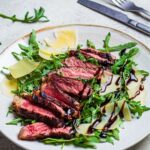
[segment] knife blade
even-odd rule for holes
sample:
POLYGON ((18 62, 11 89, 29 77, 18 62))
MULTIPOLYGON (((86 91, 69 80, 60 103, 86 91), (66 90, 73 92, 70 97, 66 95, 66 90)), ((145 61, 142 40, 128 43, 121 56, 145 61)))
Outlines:
POLYGON ((114 10, 101 4, 97 3, 93 1, 87 0, 78 0, 78 3, 97 12, 109 17, 116 20, 133 28, 134 29, 135 29, 144 33, 149 36, 150 36, 150 27, 136 21, 132 19, 131 19, 126 15, 119 11, 114 10))

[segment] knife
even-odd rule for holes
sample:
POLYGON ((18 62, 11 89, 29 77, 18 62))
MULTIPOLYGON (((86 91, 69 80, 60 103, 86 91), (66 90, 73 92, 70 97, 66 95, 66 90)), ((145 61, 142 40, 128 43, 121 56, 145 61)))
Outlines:
POLYGON ((97 12, 102 13, 102 14, 107 16, 116 20, 133 28, 144 33, 149 36, 150 36, 150 27, 136 21, 129 18, 128 17, 128 16, 120 12, 107 7, 101 4, 88 0, 78 0, 78 3, 83 5, 84 6, 89 8, 97 12))

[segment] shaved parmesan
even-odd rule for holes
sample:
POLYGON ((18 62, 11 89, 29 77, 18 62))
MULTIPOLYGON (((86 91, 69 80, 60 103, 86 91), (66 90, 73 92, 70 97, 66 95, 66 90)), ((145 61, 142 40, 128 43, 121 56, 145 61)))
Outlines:
POLYGON ((38 62, 35 62, 27 58, 25 58, 19 61, 15 64, 9 67, 8 69, 13 77, 14 78, 16 79, 24 76, 30 73, 36 69, 39 64, 38 62))

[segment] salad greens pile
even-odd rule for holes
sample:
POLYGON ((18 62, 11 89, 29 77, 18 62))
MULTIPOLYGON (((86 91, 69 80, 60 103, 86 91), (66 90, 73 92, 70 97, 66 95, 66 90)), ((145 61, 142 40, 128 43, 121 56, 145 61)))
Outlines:
MULTIPOLYGON (((76 127, 83 123, 90 123, 94 120, 103 116, 103 114, 100 108, 107 103, 111 102, 115 103, 124 100, 130 111, 132 115, 132 118, 137 118, 141 117, 142 113, 146 111, 150 110, 150 108, 142 105, 140 101, 135 101, 129 98, 127 84, 126 80, 130 77, 131 71, 137 64, 133 61, 134 56, 138 53, 139 49, 136 47, 137 43, 133 42, 122 44, 115 46, 110 45, 111 34, 108 33, 104 41, 104 46, 101 50, 105 52, 112 52, 119 51, 119 58, 115 60, 115 62, 110 68, 113 74, 120 76, 121 87, 116 91, 103 95, 99 93, 101 86, 97 79, 95 78, 91 80, 83 80, 83 82, 88 83, 92 87, 93 91, 92 95, 87 99, 82 101, 81 104, 83 107, 81 111, 81 114, 79 118, 75 120, 75 124, 67 123, 76 127)), ((68 56, 68 52, 62 54, 56 55, 52 55, 50 60, 46 60, 42 58, 38 55, 39 47, 36 37, 35 31, 33 30, 29 39, 29 44, 30 45, 26 46, 19 44, 20 50, 21 48, 21 53, 12 52, 12 54, 18 61, 24 58, 27 58, 31 60, 37 62, 41 62, 38 66, 34 71, 29 74, 17 79, 17 90, 11 91, 14 93, 21 96, 25 92, 30 93, 41 84, 43 78, 48 72, 56 70, 64 65, 62 63, 68 56)), ((76 146, 87 148, 95 148, 94 143, 107 142, 112 143, 116 140, 119 140, 119 130, 118 128, 109 130, 106 131, 96 130, 91 135, 85 134, 87 135, 76 133, 75 137, 71 139, 63 139, 47 138, 41 141, 46 144, 55 144, 53 145, 61 144, 66 145, 73 144, 76 146)), ((85 62, 89 62, 96 65, 99 65, 98 61, 93 58, 85 58, 80 52, 82 45, 78 45, 77 50, 79 51, 78 58, 85 62)), ((20 117, 8 123, 15 125, 18 123, 24 124, 24 123, 34 123, 35 121, 30 119, 23 121, 23 118, 20 117)), ((144 79, 150 74, 143 70, 137 70, 138 73, 142 75, 144 79)), ((87 47, 96 48, 93 42, 87 39, 87 47)), ((121 121, 123 124, 124 120, 122 117, 121 121)), ((10 113, 13 112, 10 108, 10 113)))

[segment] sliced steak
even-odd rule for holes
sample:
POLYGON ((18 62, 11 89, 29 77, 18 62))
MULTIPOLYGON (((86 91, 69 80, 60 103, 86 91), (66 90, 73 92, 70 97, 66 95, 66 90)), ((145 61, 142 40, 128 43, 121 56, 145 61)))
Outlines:
POLYGON ((80 105, 78 101, 72 97, 60 90, 54 82, 52 85, 52 82, 47 82, 49 83, 43 83, 41 86, 41 91, 42 95, 46 95, 47 97, 51 97, 57 99, 57 100, 62 102, 77 110, 81 109, 80 108, 80 105))
POLYGON ((97 77, 101 76, 101 73, 102 69, 101 68, 95 69, 91 68, 87 68, 71 67, 67 68, 69 67, 63 67, 61 68, 56 72, 59 74, 63 76, 64 77, 72 78, 77 79, 88 79, 86 80, 92 79, 97 76, 99 76, 97 77))
POLYGON ((30 140, 43 139, 48 137, 57 138, 63 138, 68 139, 73 137, 74 132, 71 127, 66 127, 56 128, 52 128, 45 124, 41 122, 37 122, 37 123, 32 124, 22 127, 22 128, 19 133, 18 138, 22 140, 30 140))
POLYGON ((86 48, 88 49, 81 49, 80 51, 84 56, 88 58, 92 57, 96 59, 101 63, 99 64, 106 65, 112 65, 114 63, 115 57, 109 53, 104 52, 96 50, 91 48, 86 48))
POLYGON ((32 102, 41 106, 45 108, 46 108, 51 111, 57 116, 62 118, 69 119, 69 120, 75 118, 79 117, 78 116, 78 112, 74 110, 74 109, 62 102, 57 100, 57 99, 54 98, 46 95, 43 92, 40 96, 40 94, 37 90, 36 93, 35 91, 32 97, 32 102))
POLYGON ((72 57, 66 58, 64 62, 64 64, 68 67, 74 67, 87 68, 98 69, 98 66, 95 65, 87 62, 83 62, 83 61, 73 56, 72 57))
POLYGON ((35 93, 32 97, 32 101, 33 103, 41 106, 45 108, 46 108, 52 112, 57 116, 61 118, 64 118, 71 119, 71 116, 66 113, 61 106, 53 102, 51 99, 42 97, 41 95, 35 93))
POLYGON ((81 98, 86 98, 92 93, 92 89, 91 88, 88 84, 84 84, 82 81, 66 77, 63 77, 59 75, 55 74, 52 74, 48 76, 49 80, 57 85, 58 88, 63 91, 69 94, 77 96, 81 98))
MULTIPOLYGON (((81 55, 82 54, 87 58, 93 58, 97 59, 100 63, 101 64, 105 66, 110 65, 112 65, 114 63, 115 57, 116 56, 114 56, 109 53, 98 50, 91 48, 87 48, 85 49, 81 49, 80 51, 81 55)), ((70 51, 70 56, 78 56, 79 51, 78 53, 78 51, 70 51)))
POLYGON ((63 121, 55 116, 52 112, 49 111, 35 105, 34 105, 27 100, 21 98, 17 96, 15 96, 13 102, 13 107, 17 114, 26 118, 34 119, 38 121, 44 122, 48 124, 53 127, 60 127, 64 125, 63 121))

